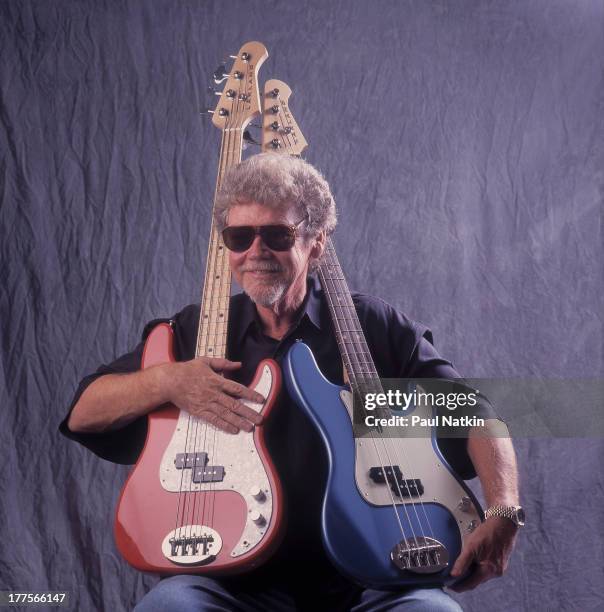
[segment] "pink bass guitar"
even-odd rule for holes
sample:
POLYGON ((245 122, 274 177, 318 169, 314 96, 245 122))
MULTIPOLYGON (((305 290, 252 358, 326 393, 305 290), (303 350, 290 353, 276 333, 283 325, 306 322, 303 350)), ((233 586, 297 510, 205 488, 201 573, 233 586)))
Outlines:
MULTIPOLYGON (((167 405, 149 414, 147 439, 139 460, 129 476, 119 499, 115 525, 116 545, 125 559, 137 569, 165 574, 178 573, 226 574, 247 571, 265 561, 277 547, 282 533, 283 500, 281 486, 265 445, 263 426, 256 427, 252 433, 227 434, 173 406, 167 405)), ((223 131, 217 188, 228 168, 240 162, 245 127, 260 111, 260 98, 257 86, 258 69, 268 56, 266 48, 259 42, 249 42, 239 51, 213 116, 213 124, 223 131)), ((226 250, 216 229, 212 224, 196 349, 196 356, 225 357, 231 287, 231 276, 226 250)), ((245 403, 267 417, 274 405, 281 386, 280 370, 273 360, 260 362, 251 387, 267 398, 264 404, 245 403)), ((175 360, 173 350, 173 332, 169 324, 160 324, 152 331, 145 345, 142 367, 146 368, 175 360)))

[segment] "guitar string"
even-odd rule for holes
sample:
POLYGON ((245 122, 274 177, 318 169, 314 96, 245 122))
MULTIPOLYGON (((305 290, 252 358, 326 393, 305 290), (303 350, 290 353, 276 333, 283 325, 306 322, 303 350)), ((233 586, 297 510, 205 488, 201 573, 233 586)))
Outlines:
MULTIPOLYGON (((369 374, 377 380, 377 373, 373 364, 369 350, 364 339, 360 325, 355 325, 355 318, 358 321, 350 295, 334 249, 332 243, 328 247, 328 252, 331 259, 331 267, 338 271, 337 280, 340 284, 339 292, 344 298, 347 303, 346 305, 351 311, 350 316, 344 308, 342 308, 343 319, 348 325, 349 329, 348 333, 361 334, 362 341, 359 343, 357 339, 353 336, 348 335, 351 339, 350 342, 357 350, 353 349, 352 354, 355 358, 363 376, 361 377, 362 383, 357 385, 367 388, 364 374, 369 374), (367 358, 362 365, 357 353, 366 354, 367 358), (354 331, 355 326, 358 331, 354 331), (358 352, 359 346, 361 350, 358 352), (363 367, 368 365, 368 368, 363 367)), ((387 438, 380 437, 379 440, 382 444, 387 456, 393 471, 395 464, 391 460, 391 452, 397 459, 397 463, 401 462, 401 465, 411 465, 405 456, 404 461, 400 461, 400 455, 396 451, 396 446, 392 449, 392 442, 387 438)), ((412 522, 409 519, 407 508, 398 479, 394 471, 393 479, 401 499, 401 504, 404 509, 411 528, 414 534, 414 538, 417 547, 419 545, 412 522)), ((419 529, 425 538, 424 526, 417 511, 417 503, 412 504, 419 529)), ((424 515, 427 521, 430 531, 432 531, 430 523, 424 508, 424 515)), ((336 286, 335 279, 324 276, 325 280, 330 280, 336 286)), ((385 483, 388 484, 388 478, 384 472, 385 483)), ((422 500, 418 499, 419 503, 423 506, 422 500)), ((377 452, 377 446, 374 441, 374 446, 377 452)), ((353 378, 357 378, 353 372, 353 378)), ((406 481, 403 473, 403 481, 406 481)), ((407 485, 408 490, 411 487, 407 485)), ((333 270, 329 270, 333 274, 333 270)), ((342 305, 340 300, 340 307, 342 305)), ((372 440, 375 440, 373 436, 372 440)))
MULTIPOLYGON (((422 511, 432 537, 434 537, 434 532, 424 504, 421 498, 417 484, 413 482, 413 473, 411 465, 411 460, 408 458, 404 443, 400 442, 398 444, 391 437, 387 437, 382 441, 386 449, 389 445, 402 468, 403 464, 411 470, 411 478, 405 479, 404 473, 401 474, 405 482, 410 493, 412 484, 419 498, 416 503, 412 504, 415 515, 423 535, 425 537, 424 527, 417 511, 417 504, 418 502, 422 511)), ((356 314, 356 310, 351 310, 352 314, 350 322, 351 326, 357 329, 357 334, 361 339, 359 343, 361 347, 362 352, 368 356, 367 360, 367 364, 373 371, 372 373, 377 379, 378 375, 373 362, 367 341, 363 332, 356 314)), ((350 306, 354 309, 354 304, 350 298, 350 293, 334 249, 332 244, 333 253, 336 265, 339 270, 339 276, 340 288, 350 300, 350 306)), ((384 392, 380 382, 378 392, 384 392)), ((401 497, 401 503, 404 503, 402 496, 401 497)))
MULTIPOLYGON (((216 290, 215 281, 219 259, 218 243, 216 238, 217 234, 212 214, 211 225, 209 258, 206 272, 205 283, 207 290, 204 294, 204 307, 199 321, 202 326, 202 333, 200 344, 200 349, 204 356, 210 357, 209 343, 213 322, 211 316, 211 302, 216 290)), ((206 504, 211 507, 211 487, 204 487, 204 481, 207 471, 206 461, 210 463, 215 463, 213 450, 208 443, 208 429, 212 429, 205 420, 197 417, 196 422, 196 427, 201 429, 203 442, 200 449, 197 442, 197 432, 196 430, 194 456, 198 452, 205 453, 205 459, 201 467, 200 480, 197 487, 194 491, 194 497, 195 501, 190 523, 204 525, 206 504), (199 520, 199 513, 201 509, 201 520, 199 520)), ((215 200, 223 172, 223 166, 228 164, 229 138, 224 139, 225 129, 223 135, 221 153, 219 161, 219 171, 214 200, 215 200)), ((225 125, 228 129, 228 119, 225 119, 225 125)), ((190 477, 193 483, 193 470, 190 477)), ((231 133, 226 131, 227 137, 231 133)))
MULTIPOLYGON (((241 101, 242 105, 250 98, 243 99, 241 95, 246 93, 241 91, 241 87, 245 81, 247 84, 250 68, 249 64, 246 64, 246 76, 245 80, 241 79, 239 85, 239 91, 234 101, 237 106, 236 112, 236 116, 240 117, 239 107, 241 101)), ((227 322, 224 322, 224 327, 221 334, 218 324, 214 329, 215 341, 215 345, 217 345, 218 336, 221 335, 224 347, 226 347, 227 322)), ((241 134, 243 130, 243 125, 230 126, 229 136, 234 132, 238 132, 240 140, 237 149, 238 157, 239 162, 241 158, 241 134)), ((218 450, 217 446, 221 435, 225 435, 214 429, 214 438, 216 441, 213 456, 218 460, 218 450), (218 434, 218 440, 215 439, 218 434)), ((222 278, 227 267, 224 264, 221 268, 220 288, 219 295, 226 300, 230 299, 230 292, 226 295, 222 297, 222 278)), ((234 162, 235 149, 229 147, 227 150, 233 157, 234 162)), ((217 485, 214 484, 213 477, 210 480, 210 489, 214 490, 217 485)), ((230 268, 228 271, 228 287, 230 287, 230 268)), ((212 524, 213 518, 214 503, 212 503, 212 524)), ((223 252, 223 257, 226 257, 226 252, 223 252)))
MULTIPOLYGON (((219 265, 219 250, 216 235, 217 233, 212 219, 212 229, 211 233, 212 249, 212 269, 208 272, 211 274, 212 284, 206 304, 204 319, 206 322, 204 333, 205 341, 204 356, 209 357, 209 339, 211 331, 212 321, 210 314, 212 296, 216 296, 214 279, 219 265)), ((196 498, 201 498, 197 504, 197 512, 192 519, 195 524, 206 525, 205 514, 206 503, 209 503, 208 496, 210 495, 204 486, 204 479, 207 468, 205 460, 201 468, 201 476, 200 481, 196 490, 196 498), (198 517, 201 509, 201 519, 198 517)), ((208 443, 208 431, 209 427, 205 420, 199 419, 200 425, 202 442, 200 452, 206 453, 206 458, 208 463, 214 463, 214 459, 212 451, 208 443)), ((196 439, 196 452, 198 447, 196 439)))
MULTIPOLYGON (((250 64, 246 63, 246 70, 245 79, 240 79, 237 92, 231 103, 231 110, 229 116, 229 123, 230 127, 229 136, 232 143, 228 150, 229 158, 227 162, 225 172, 236 164, 241 158, 242 137, 241 114, 241 86, 246 83, 250 64), (233 116, 238 117, 234 124, 230 123, 233 116)), ((219 300, 230 300, 230 294, 227 298, 223 295, 225 277, 229 278, 227 284, 230 293, 230 271, 225 263, 226 255, 223 248, 220 259, 221 266, 214 279, 215 290, 218 283, 218 290, 219 300)), ((211 473, 209 488, 211 492, 210 502, 209 523, 213 527, 214 521, 218 484, 211 473)), ((220 323, 215 320, 214 333, 215 354, 220 340, 220 353, 222 357, 226 358, 225 329, 220 334, 220 323)), ((225 462, 220 460, 218 448, 222 436, 229 435, 213 427, 213 456, 215 460, 214 465, 221 465, 225 462)), ((216 240, 219 241, 219 237, 216 232, 216 240)))
MULTIPOLYGON (((375 438, 372 435, 371 440, 379 462, 390 499, 404 540, 408 541, 400 517, 396 502, 393 495, 393 488, 389 486, 389 482, 382 456, 375 438)), ((349 361, 349 375, 353 388, 353 393, 355 386, 358 390, 367 389, 368 384, 364 377, 358 377, 351 359, 351 354, 355 357, 358 365, 362 366, 355 351, 349 352, 345 345, 346 339, 342 337, 342 350, 343 354, 347 354, 347 361, 349 361)), ((402 508, 406 517, 408 525, 411 531, 417 548, 419 544, 413 523, 410 518, 406 504, 402 504, 402 508)), ((388 462, 392 470, 394 467, 394 463, 391 458, 387 447, 384 443, 383 450, 385 451, 388 462)), ((402 492, 397 478, 395 476, 394 481, 399 497, 403 500, 402 492)), ((323 277, 328 293, 329 291, 328 283, 330 279, 335 288, 334 280, 323 277)), ((337 324, 341 329, 341 325, 336 315, 337 324)), ((365 373, 364 368, 359 368, 361 374, 365 373)), ((347 321, 346 314, 342 320, 347 321)), ((418 527, 422 529, 421 522, 418 527)), ((340 334, 343 336, 340 328, 340 334)))
MULTIPOLYGON (((333 245, 330 240, 330 252, 333 262, 333 266, 338 273, 338 281, 340 284, 340 291, 348 302, 348 306, 351 314, 347 321, 352 328, 356 327, 356 333, 361 338, 360 342, 356 340, 361 348, 361 352, 367 355, 366 364, 372 372, 371 373, 378 382, 380 391, 383 392, 369 349, 351 298, 350 293, 333 245)), ((407 456, 405 445, 401 443, 396 444, 390 437, 380 438, 388 454, 388 445, 393 451, 393 455, 397 458, 397 462, 408 467, 412 465, 410 460, 407 456)), ((424 515, 429 530, 434 538, 434 533, 423 501, 420 496, 417 502, 412 504, 413 508, 418 524, 423 536, 425 537, 424 526, 417 511, 417 503, 419 503, 424 515)), ((400 488, 398 486, 402 504, 406 507, 400 488)), ((419 491, 416 484, 412 483, 416 491, 419 497, 419 491)), ((409 491, 411 484, 406 484, 409 491)), ((394 473, 394 481, 398 482, 394 473)), ((347 318, 346 311, 344 311, 345 318, 347 318)), ((401 474, 406 483, 404 474, 401 474)), ((409 481, 413 482, 412 477, 409 481)))
MULTIPOLYGON (((194 416, 195 425, 194 446, 192 453, 193 459, 191 472, 190 487, 194 491, 193 495, 192 514, 191 518, 187 518, 187 523, 191 525, 199 524, 203 524, 203 519, 200 523, 197 519, 196 521, 195 510, 199 510, 206 498, 204 498, 199 502, 194 482, 196 470, 198 469, 196 460, 198 453, 204 453, 207 449, 206 443, 205 428, 201 424, 201 417, 194 416), (200 449, 198 445, 198 435, 200 428, 203 441, 200 449)), ((213 268, 215 264, 216 257, 215 246, 213 236, 214 229, 211 223, 210 239, 208 251, 208 259, 206 269, 206 276, 204 280, 205 289, 211 291, 208 282, 214 272, 213 268)), ((204 291, 204 298, 200 315, 201 332, 204 336, 207 334, 209 322, 206 321, 208 291, 204 291)), ((201 464, 202 477, 205 469, 205 458, 201 464)), ((205 348, 202 355, 207 356, 207 351, 205 348)), ((201 489, 201 482, 198 488, 201 489)))
MULTIPOLYGON (((340 350, 346 366, 352 383, 353 381, 356 387, 356 377, 348 351, 342 342, 340 350)), ((388 492, 390 496, 393 510, 403 538, 406 539, 406 535, 393 495, 392 490, 388 486, 388 492)), ((330 305, 332 313, 336 313, 334 300, 327 286, 327 280, 321 271, 324 264, 319 269, 319 275, 325 283, 325 294, 330 305)), ((374 439, 373 443, 386 484, 388 484, 383 460, 374 439)), ((337 329, 336 339, 342 338, 340 323, 337 316, 333 316, 333 321, 334 325, 337 329)), ((407 516, 408 522, 409 517, 407 516)), ((413 530, 411 523, 410 524, 413 530)))
MULTIPOLYGON (((213 521, 216 498, 215 485, 213 481, 213 475, 209 469, 207 473, 209 480, 204 482, 206 470, 203 471, 200 487, 203 491, 204 502, 207 500, 207 515, 205 514, 206 504, 205 502, 202 515, 202 524, 206 524, 211 528, 215 527, 213 521)), ((217 358, 217 324, 211 300, 208 306, 208 321, 206 341, 206 354, 211 353, 212 358, 217 358)), ((208 465, 217 467, 220 463, 217 446, 218 429, 216 425, 204 422, 205 431, 209 433, 209 441, 206 447, 208 452, 208 465)), ((215 267, 212 272, 211 283, 212 283, 211 298, 215 300, 217 294, 220 301, 220 289, 217 285, 222 278, 223 268, 221 258, 216 250, 215 267)), ((231 163, 230 157, 232 134, 230 126, 232 107, 225 122, 228 136, 227 156, 224 169, 221 168, 220 183, 222 183, 223 174, 229 167, 231 163)), ((213 234, 213 240, 217 248, 218 245, 217 230, 213 234)), ((217 191, 221 185, 217 184, 217 191)))
MULTIPOLYGON (((198 449, 197 437, 200 418, 193 418, 195 425, 195 433, 193 437, 193 450, 190 455, 191 459, 191 467, 188 496, 185 489, 183 508, 183 522, 189 514, 188 510, 191 491, 193 489, 194 495, 191 522, 191 530, 193 525, 195 516, 196 498, 193 477, 197 464, 196 460, 198 449)), ((224 256, 224 249, 222 249, 223 258, 218 257, 216 250, 218 244, 217 233, 213 230, 212 235, 211 251, 214 251, 208 262, 210 266, 206 265, 206 280, 208 277, 209 267, 213 264, 216 266, 219 262, 218 260, 222 259, 221 273, 217 276, 215 267, 211 279, 215 295, 217 277, 219 281, 219 300, 223 299, 222 292, 224 285, 224 277, 228 276, 226 285, 230 286, 230 273, 225 275, 224 256)), ((203 322, 203 318, 200 318, 197 347, 196 352, 199 356, 200 342, 199 338, 205 336, 206 342, 204 354, 207 356, 209 352, 209 345, 212 332, 214 335, 214 351, 218 346, 218 340, 220 323, 215 321, 213 325, 205 326, 207 333, 204 333, 202 326, 203 322)), ((183 488, 182 484, 185 468, 188 462, 189 455, 188 444, 190 437, 190 427, 192 418, 189 414, 187 425, 187 431, 185 439, 185 448, 183 464, 183 471, 181 474, 181 482, 177 507, 177 525, 181 501, 181 496, 183 488)), ((210 426, 214 433, 213 438, 212 451, 207 455, 212 458, 212 463, 218 466, 217 438, 217 427, 210 426)), ((199 489, 200 491, 203 483, 206 472, 205 463, 201 468, 201 475, 199 489)), ((215 488, 213 474, 210 474, 210 482, 209 486, 211 496, 215 488)), ((204 295, 202 299, 202 306, 207 308, 208 302, 207 294, 204 290, 204 295)), ((232 132, 238 129, 233 126, 228 129, 227 133, 228 137, 227 141, 231 140, 232 132)), ((221 157, 220 161, 221 171, 224 171, 223 155, 224 145, 221 149, 221 157)), ((204 520, 206 495, 203 496, 202 525, 204 520)), ((203 427, 204 431, 204 448, 208 426, 204 421, 203 427)), ((212 518, 209 522, 213 526, 213 517, 214 501, 213 499, 211 504, 212 518)), ((234 153, 231 147, 227 147, 227 154, 234 153)), ((229 125, 232 111, 228 119, 225 120, 225 124, 229 125)), ((228 166, 231 159, 226 159, 226 166, 228 166)), ((226 336, 226 329, 223 329, 223 336, 226 336)), ((249 63, 246 67, 246 71, 249 71, 249 63)), ((235 100, 239 102, 239 95, 235 100)), ((223 132, 223 146, 224 144, 224 130, 223 132)), ((222 323, 226 328, 226 322, 222 323)), ((227 295, 226 300, 231 296, 227 295)), ((215 358, 216 353, 212 354, 215 358)))
MULTIPOLYGON (((219 181, 217 185, 217 193, 220 188, 225 174, 233 164, 234 144, 236 127, 231 123, 234 109, 234 100, 232 100, 228 116, 225 120, 225 125, 227 130, 228 142, 224 164, 221 170, 219 181)), ((217 487, 212 472, 208 472, 209 482, 203 482, 205 494, 203 500, 207 499, 208 510, 207 519, 205 517, 205 503, 201 521, 207 521, 209 527, 214 528, 214 522, 217 487)), ((225 275, 224 256, 224 250, 217 251, 216 264, 212 277, 212 297, 218 295, 219 305, 222 298, 222 287, 225 275)), ((210 424, 206 424, 206 429, 210 431, 210 439, 209 450, 210 464, 215 467, 221 464, 218 449, 218 443, 222 434, 217 426, 210 424)), ((208 352, 212 351, 212 357, 217 357, 218 341, 218 323, 215 319, 215 312, 213 316, 210 303, 209 319, 212 323, 208 328, 208 333, 206 339, 208 352)), ((219 245, 219 237, 216 230, 212 235, 217 248, 219 245)), ((226 357, 223 350, 219 352, 223 358, 226 357)))
MULTIPOLYGON (((187 471, 187 462, 188 458, 187 451, 188 442, 190 434, 190 429, 194 418, 187 412, 187 423, 183 453, 183 464, 180 481, 175 524, 175 537, 180 538, 182 534, 182 527, 186 525, 187 510, 187 500, 188 502, 184 475, 187 471)), ((202 286, 202 291, 200 313, 200 319, 198 325, 198 330, 195 354, 196 358, 200 356, 200 343, 203 332, 203 315, 206 294, 205 283, 202 286)), ((219 159, 219 167, 222 163, 223 153, 225 146, 224 130, 221 136, 221 145, 219 159)), ((206 271, 204 281, 208 278, 209 267, 212 261, 211 253, 208 251, 208 258, 206 262, 206 271)), ((193 471, 196 466, 192 465, 190 476, 190 484, 192 480, 193 471)), ((193 457, 192 464, 196 463, 193 457)))
MULTIPOLYGON (((200 481, 196 493, 196 497, 201 499, 197 505, 197 514, 193 517, 192 522, 202 525, 205 525, 205 509, 208 502, 208 492, 203 486, 203 482, 206 471, 206 464, 214 461, 208 439, 208 431, 209 427, 205 419, 199 418, 199 426, 202 432, 201 437, 202 441, 201 448, 196 444, 196 450, 205 454, 205 460, 201 468, 200 481), (201 519, 199 519, 199 513, 201 510, 201 519)), ((204 356, 209 357, 209 337, 212 323, 209 312, 209 303, 210 299, 207 295, 204 307, 203 318, 205 325, 204 324, 202 351, 204 356)), ((218 255, 216 245, 214 224, 212 222, 211 239, 211 253, 212 259, 211 266, 208 270, 209 277, 207 279, 208 295, 214 295, 215 288, 210 285, 210 281, 215 275, 218 255)))
MULTIPOLYGON (((332 243, 331 248, 336 269, 339 270, 339 276, 341 287, 350 302, 352 316, 350 322, 354 328, 355 324, 361 339, 361 348, 368 356, 368 364, 373 370, 376 377, 378 376, 368 346, 352 301, 350 297, 350 293, 338 260, 332 243)), ((397 459, 401 464, 411 468, 412 464, 406 451, 405 444, 401 442, 397 443, 387 436, 383 441, 385 449, 389 445, 393 449, 393 453, 397 459)), ((416 483, 412 483, 419 497, 418 502, 422 511, 432 537, 434 538, 434 532, 427 512, 423 501, 419 495, 419 491, 416 483)), ((417 502, 412 505, 419 525, 423 535, 425 537, 424 527, 417 511, 417 502)), ((410 484, 407 485, 410 492, 410 484)), ((414 482, 412 477, 409 481, 414 482)), ((401 502, 404 502, 401 495, 401 502)))
MULTIPOLYGON (((342 356, 347 367, 347 372, 353 386, 353 393, 355 388, 360 386, 357 382, 357 375, 351 359, 352 355, 356 357, 358 363, 358 357, 353 353, 349 352, 345 345, 345 337, 341 325, 340 318, 336 315, 338 314, 333 295, 337 296, 337 292, 334 280, 327 277, 324 271, 324 267, 320 266, 319 273, 321 278, 325 286, 325 294, 332 310, 334 324, 336 328, 336 335, 342 356), (329 281, 334 285, 333 292, 330 292, 329 281)), ((391 499, 396 518, 403 536, 406 537, 404 531, 391 489, 389 486, 387 489, 391 499)), ((388 483, 383 460, 374 439, 371 439, 380 463, 386 484, 388 483)), ((407 515, 408 522, 413 530, 413 527, 407 515)), ((343 305, 339 304, 340 308, 343 305)))
MULTIPOLYGON (((199 499, 206 467, 206 460, 209 456, 207 445, 207 430, 201 417, 195 416, 189 416, 190 420, 194 423, 194 433, 191 440, 193 448, 189 451, 191 458, 191 466, 189 484, 188 503, 186 507, 186 515, 183 519, 188 527, 189 537, 191 537, 194 525, 203 524, 203 519, 200 523, 197 519, 200 507, 202 508, 202 520, 203 518, 203 507, 205 507, 205 494, 199 499), (205 457, 200 466, 196 465, 198 454, 205 453, 205 457), (195 477, 197 469, 201 470, 200 482, 196 487, 195 477), (198 441, 200 437, 203 441, 200 446, 198 441)), ((209 281, 215 273, 216 259, 216 243, 214 237, 215 230, 212 222, 211 227, 206 274, 204 296, 200 316, 200 326, 201 340, 208 335, 210 321, 206 317, 209 299, 212 293, 212 289, 209 285, 209 281)), ((204 343, 200 341, 196 356, 208 356, 207 346, 200 350, 204 343)))
MULTIPOLYGON (((371 375, 378 381, 378 386, 372 390, 383 391, 373 360, 352 301, 348 287, 335 252, 335 249, 331 243, 331 253, 333 261, 333 266, 338 274, 339 291, 344 295, 350 309, 350 318, 344 310, 344 318, 351 328, 352 333, 358 336, 352 340, 353 345, 357 343, 361 354, 367 355, 364 366, 368 366, 371 375)), ((425 537, 424 526, 417 512, 417 502, 420 505, 430 533, 434 538, 434 533, 424 504, 419 493, 419 489, 413 478, 405 479, 402 473, 403 479, 410 493, 413 486, 418 497, 418 501, 412 505, 423 536, 425 537)), ((392 453, 400 464, 411 468, 411 462, 406 453, 405 445, 401 442, 398 443, 387 435, 382 441, 386 449, 390 446, 392 453)), ((400 501, 404 503, 402 496, 400 501)), ((360 352, 356 350, 355 355, 360 352)), ((399 487, 399 496, 401 491, 399 487)))
MULTIPOLYGON (((281 123, 283 131, 281 135, 283 141, 287 143, 287 148, 291 150, 292 148, 292 140, 295 145, 295 137, 293 132, 287 133, 285 130, 285 119, 281 119, 281 123)), ((281 105, 280 107, 279 114, 279 118, 284 117, 286 118, 285 112, 281 110, 281 105)), ((280 94, 278 97, 279 101, 281 99, 280 94)), ((292 126, 287 126, 290 127, 292 126)))
POLYGON ((289 147, 291 142, 287 138, 288 135, 285 132, 284 127, 285 123, 284 118, 285 115, 280 104, 281 96, 279 93, 275 99, 278 106, 278 111, 276 115, 276 119, 279 124, 279 120, 281 124, 281 131, 279 131, 279 127, 275 133, 276 137, 280 136, 283 141, 287 143, 289 147))
MULTIPOLYGON (((284 127, 287 119, 288 124, 287 127, 291 128, 291 132, 288 134, 286 131, 283 136, 284 140, 288 139, 287 140, 288 149, 291 151, 295 147, 297 134, 296 133, 296 127, 289 125, 290 118, 293 123, 295 123, 292 116, 288 117, 287 116, 284 110, 283 115, 286 119, 284 119, 282 124, 284 127)), ((298 158, 302 155, 302 151, 295 154, 298 158)), ((285 107, 289 112, 289 108, 286 100, 285 107)))
MULTIPOLYGON (((214 230, 212 222, 209 241, 208 256, 206 267, 206 275, 204 281, 204 294, 202 306, 200 313, 200 337, 198 343, 196 359, 202 356, 207 357, 207 347, 202 348, 203 344, 203 338, 207 335, 209 322, 206 319, 208 294, 210 290, 209 281, 213 272, 213 268, 215 261, 215 255, 213 235, 214 230)), ((203 453, 207 451, 206 438, 206 429, 202 424, 200 427, 201 417, 194 417, 196 430, 195 435, 195 442, 193 455, 196 456, 198 451, 203 453), (197 439, 197 434, 201 427, 202 447, 198 450, 197 439)), ((191 486, 194 481, 196 466, 195 460, 191 472, 191 486)), ((205 506, 205 498, 204 496, 199 504, 194 503, 193 507, 205 506)), ((200 522, 193 518, 187 521, 191 524, 203 524, 203 520, 200 522)), ((204 459, 201 466, 202 474, 205 469, 206 460, 204 459)), ((224 132, 222 146, 224 147, 224 132)), ((221 150, 221 159, 223 152, 221 150)), ((206 458, 210 455, 205 455, 206 458)), ((199 497, 196 494, 195 498, 199 497)))
MULTIPOLYGON (((224 317, 222 322, 215 316, 221 308, 223 299, 228 304, 231 283, 230 271, 225 264, 226 253, 220 244, 220 238, 217 231, 213 231, 213 238, 216 251, 216 265, 212 275, 212 295, 215 301, 218 295, 218 308, 215 313, 211 307, 209 319, 211 323, 208 327, 208 332, 206 336, 206 353, 212 352, 214 358, 219 354, 226 359, 226 337, 228 317, 224 317)), ((241 79, 238 93, 231 103, 231 108, 225 123, 227 127, 228 143, 226 150, 227 155, 224 166, 221 170, 220 178, 240 158, 241 140, 241 125, 230 123, 233 116, 239 117, 239 107, 241 91, 241 79), (239 156, 235 149, 239 148, 239 156)), ((200 487, 205 484, 204 502, 208 499, 208 514, 207 523, 213 529, 218 485, 214 477, 214 470, 207 470, 208 483, 203 483, 207 471, 203 470, 200 487)), ((209 455, 214 468, 222 464, 218 449, 221 438, 224 434, 215 426, 209 425, 212 441, 209 455)), ((205 502, 202 513, 202 524, 205 524, 205 502)), ((220 179, 216 189, 219 189, 223 179, 220 179)), ((228 314, 228 305, 224 306, 228 314)))
MULTIPOLYGON (((219 297, 215 314, 213 332, 214 337, 213 344, 213 350, 214 356, 220 353, 220 357, 226 359, 226 336, 228 320, 228 316, 221 321, 219 312, 222 308, 223 300, 225 311, 229 312, 229 297, 231 281, 230 272, 225 262, 225 250, 221 248, 219 235, 216 231, 215 237, 219 254, 220 265, 214 280, 214 295, 219 297)), ((209 500, 208 522, 213 528, 215 516, 218 482, 214 480, 214 472, 209 474, 208 491, 210 491, 209 500)), ((212 434, 213 465, 225 467, 224 462, 219 454, 219 445, 224 436, 232 435, 219 430, 216 426, 211 426, 212 434)))
MULTIPOLYGON (((191 463, 191 469, 189 473, 189 495, 185 490, 185 503, 183 509, 183 523, 189 525, 189 537, 193 529, 193 525, 199 523, 196 519, 201 506, 202 522, 205 513, 206 495, 202 495, 202 502, 198 498, 201 491, 206 469, 205 460, 201 466, 200 483, 196 489, 194 482, 195 469, 198 469, 196 458, 198 452, 206 452, 207 448, 207 427, 204 421, 198 417, 188 416, 188 423, 194 422, 193 450, 188 451, 190 436, 190 429, 188 425, 185 446, 185 460, 190 456, 186 453, 190 451, 191 463), (200 427, 200 420, 203 442, 200 450, 198 442, 198 434, 200 427)), ((215 235, 216 231, 212 218, 209 249, 201 308, 196 351, 196 357, 203 355, 208 357, 208 343, 210 332, 208 319, 208 324, 204 325, 205 314, 208 310, 209 299, 208 292, 204 289, 210 289, 208 279, 214 280, 217 256, 215 235), (206 342, 203 348, 203 340, 205 336, 206 342)), ((225 143, 225 133, 223 129, 221 144, 221 151, 219 161, 219 181, 224 163, 225 157, 224 152, 229 150, 228 138, 225 143)), ((210 457, 211 453, 206 453, 206 457, 210 457)))
MULTIPOLYGON (((187 418, 187 426, 185 438, 185 445, 183 451, 183 466, 181 470, 179 490, 174 535, 175 539, 180 539, 182 532, 182 527, 184 522, 185 512, 185 503, 186 499, 183 498, 183 484, 187 457, 186 453, 187 439, 189 434, 190 418, 187 418), (179 525, 179 518, 181 515, 180 509, 182 500, 182 517, 179 525)), ((180 412, 179 414, 179 420, 180 418, 180 412)))

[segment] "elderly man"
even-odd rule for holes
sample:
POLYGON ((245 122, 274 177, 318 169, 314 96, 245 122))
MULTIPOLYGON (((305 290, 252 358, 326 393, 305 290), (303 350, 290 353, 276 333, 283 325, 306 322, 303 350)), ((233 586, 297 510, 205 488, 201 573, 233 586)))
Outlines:
MULTIPOLYGON (((323 373, 335 383, 343 383, 343 370, 322 289, 312 272, 322 256, 327 235, 335 228, 335 205, 328 184, 315 168, 300 159, 262 153, 243 162, 227 174, 217 198, 215 219, 228 249, 232 273, 245 292, 231 297, 227 354, 230 359, 193 358, 200 306, 190 305, 173 317, 179 361, 139 371, 143 344, 82 381, 61 430, 109 461, 134 463, 144 441, 147 414, 166 401, 233 434, 259 425, 259 416, 239 400, 261 401, 261 397, 247 387, 260 361, 269 356, 280 362, 295 339, 303 339, 311 348, 323 373), (227 377, 242 384, 234 387, 227 377)), ((310 608, 336 610, 459 610, 458 604, 441 589, 410 589, 395 593, 363 589, 338 574, 323 552, 320 533, 320 504, 326 468, 326 455, 315 429, 286 396, 266 426, 268 446, 284 483, 289 509, 287 533, 279 550, 264 566, 244 576, 215 579, 201 576, 176 576, 162 580, 139 604, 136 610, 288 610, 310 608)), ((376 298, 354 293, 354 303, 380 376, 458 378, 456 370, 434 350, 430 331, 376 298)), ((509 440, 470 435, 469 440, 442 440, 442 450, 455 469, 466 479, 478 473, 489 507, 517 508, 518 498, 514 453, 509 440)), ((505 516, 492 516, 474 531, 452 572, 461 576, 473 562, 474 570, 458 588, 470 588, 504 571, 515 540, 517 525, 505 516)), ((145 327, 144 339, 158 320, 145 327)))

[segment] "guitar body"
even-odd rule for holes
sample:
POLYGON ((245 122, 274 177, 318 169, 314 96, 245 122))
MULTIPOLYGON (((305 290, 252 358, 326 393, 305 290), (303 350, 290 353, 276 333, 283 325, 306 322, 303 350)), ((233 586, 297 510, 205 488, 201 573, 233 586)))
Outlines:
MULTIPOLYGON (((299 341, 289 351, 284 362, 283 371, 288 392, 317 428, 327 449, 329 468, 322 513, 323 543, 334 565, 346 576, 367 587, 387 590, 410 585, 440 585, 452 583, 449 572, 461 550, 463 539, 482 521, 480 506, 470 490, 455 475, 438 449, 435 438, 380 439, 365 438, 355 439, 352 424, 352 396, 348 388, 335 385, 323 378, 310 349, 299 341), (370 476, 370 469, 382 465, 400 465, 406 479, 416 479, 421 483, 407 500, 396 494, 397 486, 375 482, 370 476), (403 568, 392 562, 391 554, 400 541, 408 542, 398 550, 403 568), (414 544, 427 551, 416 554, 413 549, 414 544), (398 514, 395 518, 393 498, 398 514)), ((412 492, 415 485, 410 484, 407 490, 412 492)))
MULTIPOLYGON (((232 574, 246 571, 262 563, 276 549, 282 532, 283 498, 280 482, 265 447, 263 425, 255 427, 252 433, 226 434, 169 404, 148 415, 148 432, 144 448, 121 493, 116 513, 115 534, 118 549, 127 561, 137 569, 165 574, 178 573, 232 574)), ((281 385, 280 370, 273 360, 265 360, 259 364, 254 380, 250 386, 268 399, 263 405, 246 402, 248 406, 267 416, 275 404, 281 385)), ((143 354, 142 368, 174 361, 173 332, 169 324, 157 325, 148 337, 143 354)))

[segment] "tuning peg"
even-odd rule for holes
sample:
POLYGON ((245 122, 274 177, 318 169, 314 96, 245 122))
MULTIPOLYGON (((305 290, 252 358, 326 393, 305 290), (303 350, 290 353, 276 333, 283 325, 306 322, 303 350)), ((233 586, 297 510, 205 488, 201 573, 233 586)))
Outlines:
POLYGON ((249 53, 245 52, 244 51, 240 57, 236 55, 230 55, 228 56, 232 59, 241 59, 241 60, 246 62, 250 60, 251 57, 249 53))
POLYGON ((275 88, 271 90, 266 92, 261 93, 262 98, 263 97, 272 98, 278 98, 279 96, 279 88, 275 88))
POLYGON ((206 92, 211 95, 221 96, 222 95, 221 92, 215 90, 212 86, 208 86, 206 92))
POLYGON ((228 78, 228 72, 224 63, 217 67, 213 74, 214 82, 218 85, 228 78))

